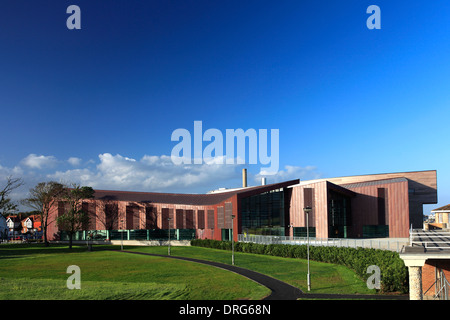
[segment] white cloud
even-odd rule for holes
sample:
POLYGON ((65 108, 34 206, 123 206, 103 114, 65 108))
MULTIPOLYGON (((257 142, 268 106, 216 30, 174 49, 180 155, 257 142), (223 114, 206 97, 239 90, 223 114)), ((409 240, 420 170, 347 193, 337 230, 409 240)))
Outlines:
POLYGON ((220 185, 228 180, 240 178, 240 173, 237 169, 239 165, 223 165, 213 164, 191 165, 175 165, 169 155, 153 156, 145 155, 139 160, 119 155, 113 155, 109 153, 99 154, 99 163, 95 169, 80 169, 60 171, 47 175, 47 178, 65 182, 70 181, 81 183, 98 189, 146 191, 164 191, 168 192, 195 191, 215 184, 220 185))
POLYGON ((79 166, 81 163, 82 159, 75 157, 71 157, 66 161, 73 166, 79 166))
MULTIPOLYGON (((159 156, 151 155, 145 155, 139 159, 135 159, 117 154, 104 153, 99 155, 97 160, 84 161, 77 157, 71 157, 64 161, 60 161, 52 156, 30 154, 17 165, 9 168, 0 165, 0 186, 7 176, 21 177, 26 184, 13 195, 19 201, 27 196, 28 190, 40 182, 52 180, 68 184, 76 183, 98 189, 132 191, 182 193, 204 193, 221 187, 234 188, 241 186, 241 169, 247 166, 249 181, 254 181, 254 185, 260 185, 265 172, 261 171, 256 174, 251 173, 255 166, 235 164, 224 164, 219 160, 215 162, 199 164, 185 164, 175 165, 170 156, 164 155, 159 156)), ((275 174, 267 175, 267 184, 296 179, 306 180, 320 178, 316 168, 311 166, 301 167, 288 165, 275 174)))
POLYGON ((40 169, 48 167, 52 167, 56 165, 57 161, 55 157, 53 156, 48 156, 32 154, 29 154, 27 157, 22 160, 22 163, 26 166, 33 169, 40 169))
POLYGON ((317 168, 313 166, 308 166, 304 167, 287 165, 283 168, 285 169, 280 170, 275 174, 266 175, 263 169, 254 176, 254 180, 258 183, 260 183, 262 177, 266 177, 268 184, 297 179, 306 180, 311 180, 321 178, 321 173, 317 172, 317 168))

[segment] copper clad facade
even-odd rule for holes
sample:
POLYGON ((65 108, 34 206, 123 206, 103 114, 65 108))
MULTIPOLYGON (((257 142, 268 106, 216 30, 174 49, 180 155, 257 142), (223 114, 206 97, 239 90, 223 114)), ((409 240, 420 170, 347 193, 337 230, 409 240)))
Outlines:
MULTIPOLYGON (((314 228, 316 238, 344 237, 351 238, 367 237, 368 228, 385 231, 388 237, 408 237, 411 224, 415 228, 422 226, 423 204, 437 203, 437 185, 436 171, 411 172, 353 176, 305 181, 295 180, 278 183, 205 194, 181 194, 134 192, 96 190, 95 199, 85 201, 83 207, 93 219, 86 228, 90 230, 147 229, 184 229, 195 230, 196 238, 222 240, 224 234, 231 229, 235 230, 235 241, 238 234, 248 232, 270 232, 276 217, 277 232, 282 232, 286 235, 293 235, 294 229, 306 227, 306 216, 303 209, 308 206, 313 209, 308 216, 308 226, 314 228), (265 202, 272 197, 261 197, 272 193, 282 194, 277 207, 260 208, 272 204, 265 202), (256 214, 259 221, 269 221, 261 224, 259 229, 250 227, 256 214), (248 209, 255 197, 261 199, 252 209, 248 209)), ((58 234, 56 218, 65 212, 64 202, 56 201, 49 218, 50 223, 48 233, 49 239, 56 239, 58 234)))

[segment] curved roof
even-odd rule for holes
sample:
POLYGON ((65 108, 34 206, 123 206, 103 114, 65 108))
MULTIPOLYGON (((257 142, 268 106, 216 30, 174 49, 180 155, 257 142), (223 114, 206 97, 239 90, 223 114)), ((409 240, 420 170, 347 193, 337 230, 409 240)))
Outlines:
POLYGON ((166 193, 144 192, 121 191, 105 190, 95 190, 94 200, 126 201, 148 203, 182 204, 191 205, 212 205, 220 203, 236 195, 243 196, 248 196, 253 194, 262 193, 272 190, 286 187, 298 183, 299 179, 289 181, 253 187, 242 188, 224 192, 205 194, 188 194, 166 193))

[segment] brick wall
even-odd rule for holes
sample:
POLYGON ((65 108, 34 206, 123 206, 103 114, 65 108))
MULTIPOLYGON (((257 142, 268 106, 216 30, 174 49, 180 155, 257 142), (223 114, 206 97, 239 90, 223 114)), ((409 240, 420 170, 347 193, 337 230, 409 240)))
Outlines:
POLYGON ((450 281, 450 260, 437 260, 431 259, 427 260, 422 270, 422 281, 423 291, 426 296, 433 296, 436 292, 436 288, 434 283, 436 280, 436 275, 441 268, 443 270, 446 278, 450 281))

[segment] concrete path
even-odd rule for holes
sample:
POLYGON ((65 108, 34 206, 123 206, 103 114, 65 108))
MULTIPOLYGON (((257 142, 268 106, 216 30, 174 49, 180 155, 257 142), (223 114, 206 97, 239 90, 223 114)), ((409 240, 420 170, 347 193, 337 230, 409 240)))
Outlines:
POLYGON ((299 289, 284 282, 263 274, 250 270, 235 266, 216 262, 183 257, 163 255, 139 252, 128 251, 124 250, 123 252, 130 253, 176 259, 200 263, 220 268, 237 273, 254 281, 270 289, 271 290, 271 294, 262 300, 296 300, 301 298, 310 299, 346 299, 344 300, 353 299, 380 299, 384 300, 388 299, 401 300, 408 300, 409 296, 387 295, 352 295, 330 294, 315 294, 305 293, 299 289))

